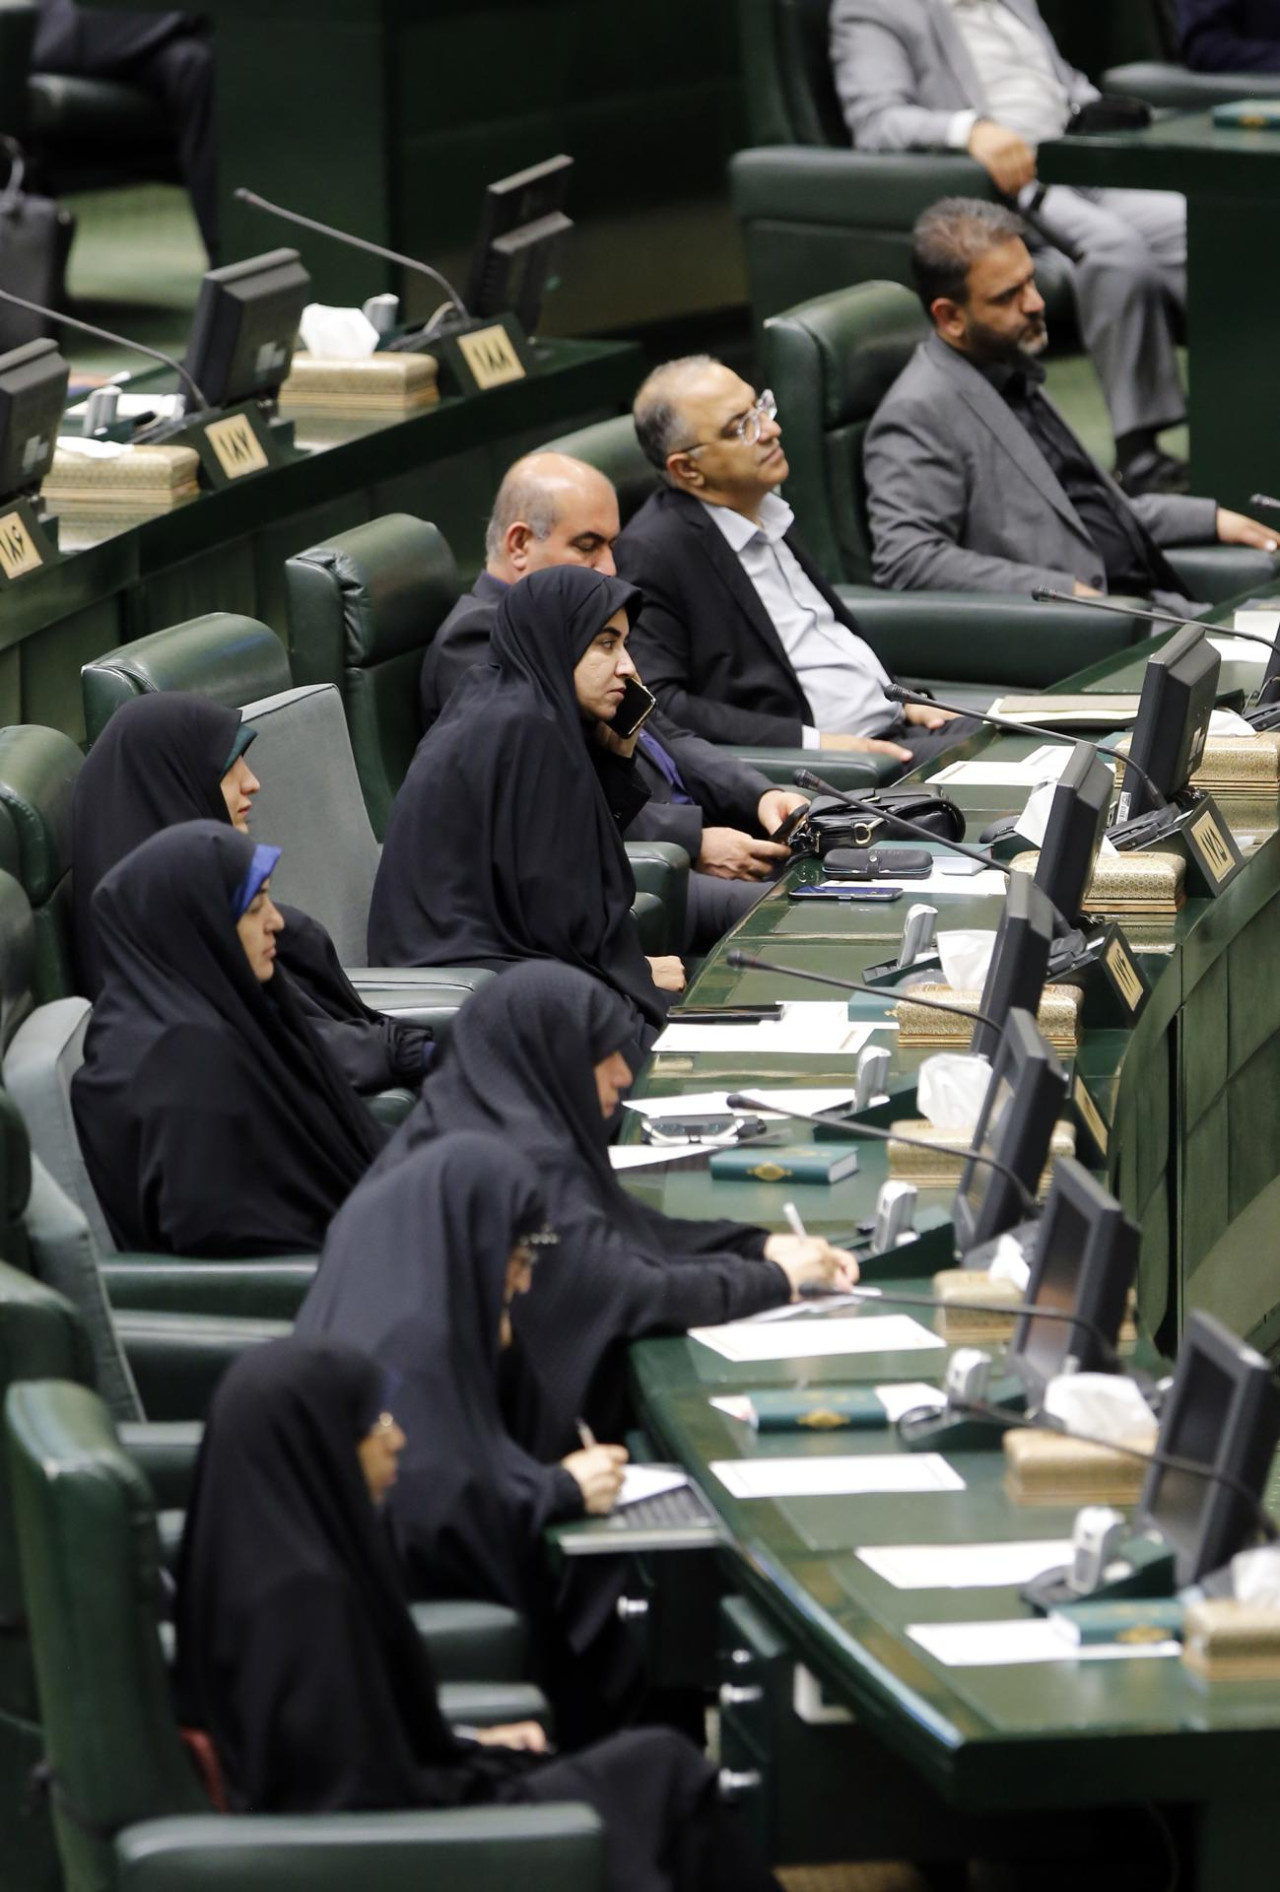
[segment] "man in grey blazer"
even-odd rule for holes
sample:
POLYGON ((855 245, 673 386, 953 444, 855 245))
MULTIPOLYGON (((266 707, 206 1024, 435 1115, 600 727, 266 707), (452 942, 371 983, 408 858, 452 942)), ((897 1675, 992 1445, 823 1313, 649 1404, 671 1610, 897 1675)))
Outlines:
POLYGON ((1117 446, 1116 475, 1127 492, 1186 491, 1186 465, 1159 450, 1157 434, 1186 416, 1169 314, 1186 302, 1186 216, 1184 199, 1172 193, 1048 188, 1036 182, 1036 147, 1065 131, 1072 110, 1099 96, 1087 78, 1061 58, 1034 0, 831 0, 830 41, 835 82, 854 144, 863 151, 968 150, 1004 196, 1017 201, 1032 220, 1032 246, 1048 242, 1070 257, 1082 335, 1105 390, 1117 446))
POLYGON ((1161 547, 1215 540, 1277 551, 1273 530, 1205 499, 1152 493, 1130 500, 1091 458, 1042 390, 1044 375, 1038 359, 1047 342, 1045 311, 1019 217, 986 200, 948 199, 934 206, 915 226, 912 263, 921 300, 934 326, 880 406, 865 441, 864 464, 876 583, 896 589, 949 588, 1029 593, 1042 585, 1088 597, 1110 592, 1163 598, 1179 590, 1161 547))

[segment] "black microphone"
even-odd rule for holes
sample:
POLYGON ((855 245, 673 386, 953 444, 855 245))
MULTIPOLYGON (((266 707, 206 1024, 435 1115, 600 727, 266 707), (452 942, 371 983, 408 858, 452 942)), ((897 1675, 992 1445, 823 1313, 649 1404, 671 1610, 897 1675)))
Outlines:
POLYGON ((1040 586, 1032 592, 1033 599, 1038 602, 1051 602, 1085 607, 1144 620, 1156 620, 1174 625, 1198 629, 1207 635, 1215 634, 1255 643, 1273 653, 1276 648, 1275 640, 1253 633, 1245 633, 1209 625, 1202 619, 1189 617, 1168 611, 1156 606, 1135 606, 1112 600, 1079 598, 1040 586))
POLYGON ((264 212, 348 246, 357 248, 427 276, 445 291, 462 320, 469 320, 469 314, 458 293, 444 276, 430 265, 269 201, 244 186, 233 191, 236 199, 264 212))
POLYGON ((1003 1028, 993 1017, 976 1009, 934 999, 918 997, 912 988, 904 988, 896 991, 783 965, 763 959, 740 948, 731 948, 726 956, 726 964, 736 969, 753 969, 780 974, 820 984, 828 988, 864 994, 886 1001, 898 999, 985 1025, 999 1034, 1003 1028))
POLYGON ((1251 495, 1249 504, 1267 509, 1280 511, 1280 500, 1272 496, 1258 492, 1251 495))
POLYGON ((855 1297, 869 1304, 876 1301, 954 1312, 971 1308, 974 1313, 987 1313, 1067 1323, 1080 1328, 1098 1342, 1113 1369, 1119 1367, 1119 1359, 1114 1342, 1097 1323, 1070 1311, 1039 1306, 1028 1302, 1000 1304, 985 1302, 970 1304, 947 1300, 941 1297, 905 1292, 869 1285, 860 1289, 840 1290, 842 1298, 855 1297))
POLYGON ((0 290, 0 301, 15 305, 67 327, 151 358, 174 370, 195 398, 197 412, 208 412, 209 404, 202 391, 182 363, 163 351, 19 296, 5 290, 0 290))
POLYGON ((778 1115, 823 1128, 854 1139, 901 1143, 906 1146, 926 1150, 936 1157, 940 1154, 953 1154, 963 1163, 971 1161, 992 1168, 1012 1183, 1028 1216, 1034 1218, 1040 1215, 1040 1206, 1035 1197, 1009 1165, 982 1150, 972 1147, 952 1153, 924 1138, 905 1135, 875 1126, 790 1110, 778 1104, 751 1097, 748 1093, 736 1092, 726 1097, 726 1107, 731 1110, 778 1115))
MULTIPOLYGON (((1065 741, 1061 730, 970 708, 962 708, 905 689, 900 685, 891 683, 883 686, 883 693, 892 700, 953 711, 1015 734, 1038 734, 1059 743, 1065 741)), ((1113 746, 1091 742, 1092 747, 1100 754, 1111 757, 1133 771, 1146 787, 1160 808, 1168 807, 1168 799, 1149 775, 1126 754, 1113 746)), ((1203 623, 1196 627, 1204 630, 1203 623)))

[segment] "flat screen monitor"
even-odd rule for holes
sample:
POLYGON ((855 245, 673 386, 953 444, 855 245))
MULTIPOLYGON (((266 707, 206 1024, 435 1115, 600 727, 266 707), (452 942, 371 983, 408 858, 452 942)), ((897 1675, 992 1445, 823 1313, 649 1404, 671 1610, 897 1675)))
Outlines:
POLYGON ((1010 877, 1003 914, 999 924, 979 1008, 993 1023, 976 1022, 970 1041, 970 1051, 994 1060, 1006 1019, 1014 1006, 1035 1016, 1038 1012, 1054 936, 1054 913, 1049 901, 1033 878, 1017 872, 1010 877))
POLYGON ((1081 914, 1105 830, 1114 783, 1108 764, 1091 742, 1077 742, 1054 791, 1048 822, 1035 873, 1035 883, 1058 910, 1072 922, 1081 914))
POLYGON ((562 154, 488 186, 465 300, 471 317, 488 317, 514 311, 527 335, 536 334, 556 243, 574 226, 564 211, 574 160, 562 154))
MULTIPOLYGON (((1168 801, 1180 794, 1200 761, 1216 697, 1221 658, 1198 625, 1181 628, 1147 663, 1129 753, 1168 801)), ((1146 784, 1131 768, 1125 767, 1117 804, 1117 822, 1126 822, 1152 810, 1157 805, 1146 784)))
POLYGON ((1064 1158, 1055 1163, 1052 1184, 1036 1234, 1025 1301, 1032 1312, 1017 1323, 1008 1352, 1009 1362, 1036 1394, 1072 1360, 1079 1371, 1109 1371, 1138 1260, 1139 1229, 1125 1217, 1119 1203, 1074 1159, 1064 1158), (1069 1320, 1036 1318, 1034 1309, 1078 1317, 1078 1325, 1069 1320))
MULTIPOLYGON (((288 375, 301 315, 310 298, 311 280, 294 249, 281 249, 206 272, 202 282, 184 365, 212 408, 224 408, 251 400, 274 400, 288 375)), ((194 400, 187 391, 187 412, 194 400)))
MULTIPOLYGON (((1032 1013, 1014 1008, 1008 1016, 973 1139, 973 1146, 1011 1168, 1028 1193, 1034 1196, 1049 1153, 1053 1131, 1066 1091, 1067 1077, 1054 1051, 1040 1033, 1032 1013)), ((952 1210, 957 1249, 962 1255, 1016 1225, 1026 1214, 1023 1199, 1008 1177, 988 1165, 968 1159, 964 1166, 952 1210)))
POLYGON ((53 341, 41 338, 0 355, 0 501, 35 495, 52 462, 67 395, 69 367, 53 341))
POLYGON ((1175 1553, 1175 1577, 1179 1587, 1205 1578, 1253 1542, 1257 1528, 1257 1510, 1280 1435, 1280 1394, 1267 1361, 1210 1315, 1196 1310, 1188 1318, 1158 1436, 1156 1452, 1203 1465, 1205 1476, 1152 1464, 1148 1470, 1137 1513, 1138 1524, 1156 1529, 1175 1553))
POLYGON ((1257 693, 1257 705, 1273 705, 1280 701, 1280 633, 1273 644, 1271 653, 1267 659, 1263 677, 1257 693))

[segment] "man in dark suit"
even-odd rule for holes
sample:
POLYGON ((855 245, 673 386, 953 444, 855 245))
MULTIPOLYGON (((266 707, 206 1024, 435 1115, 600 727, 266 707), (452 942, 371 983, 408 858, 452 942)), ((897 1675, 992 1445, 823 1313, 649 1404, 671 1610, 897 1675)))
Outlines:
POLYGON ((1209 73, 1280 72, 1280 7, 1275 0, 1178 0, 1177 15, 1182 56, 1191 69, 1209 73))
POLYGON ((903 765, 916 764, 955 738, 942 711, 897 706, 883 694, 888 675, 841 603, 806 557, 791 531, 791 511, 777 493, 789 471, 771 394, 760 396, 726 366, 707 357, 689 357, 655 369, 635 397, 634 416, 640 445, 667 483, 644 504, 618 541, 617 568, 646 594, 630 643, 636 662, 669 715, 714 743, 798 746, 887 754, 903 765))
MULTIPOLYGON (((704 952, 743 915, 790 856, 788 848, 766 838, 806 797, 773 786, 763 774, 684 729, 656 710, 646 723, 634 755, 635 770, 649 793, 649 801, 625 829, 625 839, 673 842, 686 850, 695 869, 690 881, 687 951, 704 952)), ((486 534, 486 568, 443 623, 423 661, 421 687, 424 728, 430 728, 466 670, 486 660, 496 612, 507 589, 532 571, 577 562, 613 574, 613 546, 620 530, 617 497, 611 484, 599 471, 569 456, 539 452, 516 462, 502 481, 486 534)))

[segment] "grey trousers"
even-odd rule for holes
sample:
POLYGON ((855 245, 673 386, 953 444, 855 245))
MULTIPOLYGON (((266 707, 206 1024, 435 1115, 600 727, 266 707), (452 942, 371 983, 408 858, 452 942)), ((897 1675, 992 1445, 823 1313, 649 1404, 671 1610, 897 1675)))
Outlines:
POLYGON ((1185 199, 1174 193, 1118 189, 1080 190, 1058 186, 1048 190, 1034 219, 1041 234, 1081 260, 1071 263, 1082 335, 1104 390, 1115 435, 1120 436, 1138 429, 1164 428, 1185 419, 1185 405, 1170 322, 1170 303, 1185 309, 1187 256, 1185 199))

